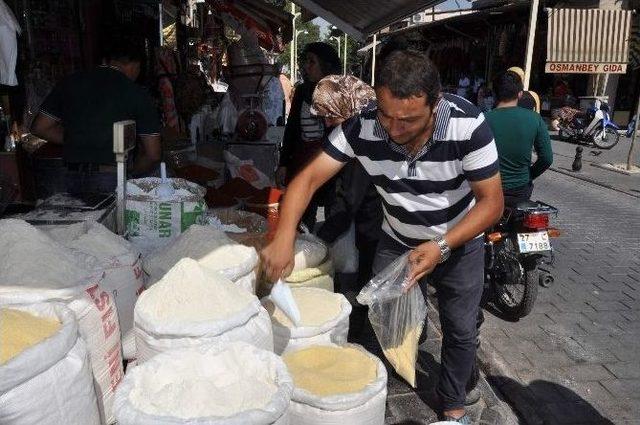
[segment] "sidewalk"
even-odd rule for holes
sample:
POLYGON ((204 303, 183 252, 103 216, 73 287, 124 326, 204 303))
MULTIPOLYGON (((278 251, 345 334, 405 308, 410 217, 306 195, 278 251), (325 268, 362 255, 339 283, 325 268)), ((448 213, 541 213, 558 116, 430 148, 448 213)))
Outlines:
MULTIPOLYGON (((435 300, 431 296, 428 303, 427 339, 420 345, 417 366, 417 388, 413 389, 397 375, 384 357, 373 331, 367 318, 363 332, 352 341, 360 344, 383 360, 389 373, 386 419, 385 425, 425 425, 438 421, 437 414, 438 405, 435 393, 440 365, 440 350, 442 337, 437 310, 434 304, 435 300)), ((518 423, 516 416, 506 404, 502 402, 482 375, 479 385, 482 395, 479 402, 471 406, 467 410, 472 419, 474 424, 491 425, 509 425, 518 423)), ((341 274, 336 277, 337 282, 346 290, 351 280, 350 276, 341 274)))
MULTIPOLYGON (((578 145, 562 141, 557 138, 557 132, 550 132, 552 140, 552 146, 554 154, 554 161, 551 170, 588 182, 636 197, 640 198, 640 174, 628 175, 598 167, 598 165, 604 165, 608 163, 626 163, 631 139, 621 136, 618 144, 612 150, 600 150, 592 146, 581 145, 583 149, 581 171, 577 172, 572 171, 572 166, 578 145)), ((634 165, 640 164, 640 138, 636 138, 637 147, 635 152, 634 165)))

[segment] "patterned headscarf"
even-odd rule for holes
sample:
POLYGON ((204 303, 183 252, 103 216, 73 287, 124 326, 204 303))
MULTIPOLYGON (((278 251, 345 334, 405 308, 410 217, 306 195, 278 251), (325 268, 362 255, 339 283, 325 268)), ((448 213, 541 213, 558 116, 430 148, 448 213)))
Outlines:
POLYGON ((322 117, 348 119, 359 113, 372 101, 376 99, 375 92, 373 88, 354 76, 329 75, 318 82, 314 91, 312 100, 311 113, 322 117))

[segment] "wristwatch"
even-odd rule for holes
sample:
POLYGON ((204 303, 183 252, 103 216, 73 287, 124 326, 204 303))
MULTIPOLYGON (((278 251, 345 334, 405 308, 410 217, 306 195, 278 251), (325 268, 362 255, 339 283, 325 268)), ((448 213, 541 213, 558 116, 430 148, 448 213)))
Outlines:
POLYGON ((444 262, 449 258, 451 253, 451 249, 448 244, 446 240, 442 236, 438 236, 433 239, 433 240, 438 246, 440 250, 440 257, 439 264, 443 263, 444 262))

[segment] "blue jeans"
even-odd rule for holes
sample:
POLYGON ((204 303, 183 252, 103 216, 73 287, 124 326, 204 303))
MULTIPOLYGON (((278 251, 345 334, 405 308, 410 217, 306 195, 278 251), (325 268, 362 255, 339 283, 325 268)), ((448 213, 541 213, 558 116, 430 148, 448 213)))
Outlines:
MULTIPOLYGON (((478 238, 457 249, 453 250, 449 259, 436 267, 432 273, 418 282, 426 298, 426 286, 429 282, 436 288, 439 313, 443 338, 441 352, 441 365, 439 381, 436 391, 441 401, 443 410, 463 408, 466 395, 466 387, 475 366, 477 340, 479 328, 478 315, 484 284, 484 245, 483 238, 478 238)), ((379 243, 373 267, 374 274, 378 273, 397 258, 410 249, 384 234, 379 243)))

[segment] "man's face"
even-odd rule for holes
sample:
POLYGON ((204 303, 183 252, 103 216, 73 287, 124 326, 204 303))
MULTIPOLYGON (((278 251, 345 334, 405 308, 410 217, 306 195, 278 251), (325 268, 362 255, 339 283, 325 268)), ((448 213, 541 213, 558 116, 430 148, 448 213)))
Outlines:
POLYGON ((309 81, 316 83, 321 80, 324 76, 320 63, 320 60, 316 54, 309 52, 306 55, 304 65, 303 64, 304 71, 309 81))
POLYGON ((376 91, 378 107, 378 118, 382 126, 386 131, 394 142, 400 145, 404 145, 416 141, 425 136, 432 122, 433 114, 433 110, 427 103, 426 96, 417 97, 415 96, 404 99, 395 97, 387 87, 377 87, 376 91))

